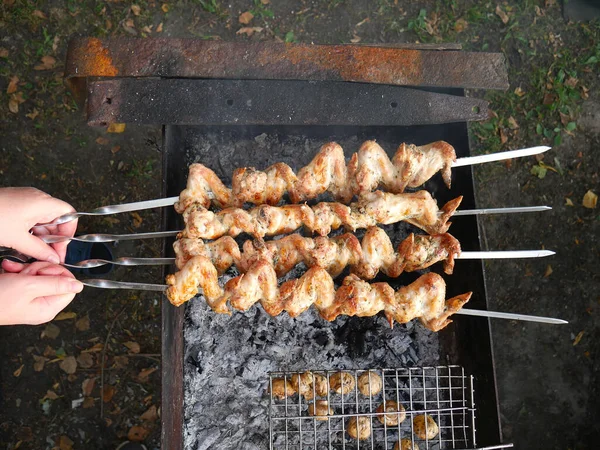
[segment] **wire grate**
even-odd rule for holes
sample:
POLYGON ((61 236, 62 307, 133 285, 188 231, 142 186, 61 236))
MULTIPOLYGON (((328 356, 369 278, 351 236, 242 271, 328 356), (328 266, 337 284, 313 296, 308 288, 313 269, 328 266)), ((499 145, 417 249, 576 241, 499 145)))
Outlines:
POLYGON ((463 449, 476 447, 475 412, 473 384, 473 377, 465 375, 464 368, 455 365, 447 366, 415 368, 317 371, 303 372, 309 381, 310 390, 303 395, 293 393, 293 376, 299 377, 300 372, 273 372, 269 374, 270 407, 269 415, 270 450, 300 450, 345 449, 395 450, 396 443, 403 439, 411 440, 419 450, 463 449), (346 372, 355 379, 354 386, 344 395, 334 392, 330 387, 324 395, 319 396, 316 387, 319 376, 326 378, 327 386, 331 386, 331 380, 338 372, 346 372), (353 438, 347 430, 353 421, 358 421, 371 431, 360 440, 353 438), (315 401, 328 402, 320 417, 309 415, 309 408, 315 401), (415 417, 429 415, 436 424, 423 420, 425 429, 420 434, 415 431, 415 417), (404 412, 398 412, 393 402, 403 406, 404 412), (283 386, 283 392, 277 392, 277 386, 283 386), (363 380, 362 390, 356 380, 363 380), (385 416, 381 412, 380 407, 388 411, 385 416), (276 386, 275 393, 272 386, 275 380, 276 386), (439 431, 434 435, 435 425, 439 431), (397 412, 390 413, 388 407, 397 412), (327 405, 331 408, 327 414, 327 405))

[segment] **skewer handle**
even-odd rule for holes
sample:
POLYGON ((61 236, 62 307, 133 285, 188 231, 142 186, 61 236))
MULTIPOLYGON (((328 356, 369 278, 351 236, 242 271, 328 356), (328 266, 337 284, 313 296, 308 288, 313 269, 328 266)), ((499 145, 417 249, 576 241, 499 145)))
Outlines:
POLYGON ((33 228, 49 225, 57 225, 69 222, 77 219, 82 216, 96 216, 105 215, 150 209, 161 207, 172 206, 179 200, 179 197, 171 197, 169 198, 152 200, 114 205, 105 206, 86 212, 75 212, 66 214, 59 217, 50 223, 40 224, 35 225, 33 228))
POLYGON ((39 236, 40 239, 46 243, 55 243, 69 241, 71 240, 83 242, 112 242, 129 240, 161 238, 175 236, 181 231, 164 231, 162 232, 134 233, 128 234, 88 234, 71 237, 56 235, 51 235, 39 236))

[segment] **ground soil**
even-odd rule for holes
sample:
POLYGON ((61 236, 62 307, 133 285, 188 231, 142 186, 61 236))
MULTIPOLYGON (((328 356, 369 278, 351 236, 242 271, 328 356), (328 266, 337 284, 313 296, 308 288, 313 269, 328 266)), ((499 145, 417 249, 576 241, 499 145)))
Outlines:
MULTIPOLYGON (((569 325, 555 326, 496 320, 492 324, 504 439, 520 448, 595 449, 600 432, 595 415, 600 408, 598 385, 600 290, 598 233, 600 220, 599 210, 583 207, 583 197, 589 189, 600 195, 596 154, 600 141, 599 24, 566 22, 556 0, 489 2, 362 0, 237 0, 108 2, 76 0, 61 2, 3 0, 0 10, 0 186, 34 186, 72 203, 79 211, 107 204, 159 197, 161 189, 160 128, 128 126, 121 134, 86 126, 83 108, 78 107, 61 83, 67 41, 72 36, 150 37, 170 36, 206 39, 332 43, 459 42, 469 50, 505 52, 512 86, 505 94, 471 93, 489 99, 494 114, 486 124, 471 127, 473 152, 486 152, 549 143, 555 147, 540 162, 534 158, 478 167, 475 171, 479 206, 492 207, 546 204, 555 208, 549 213, 487 217, 483 222, 482 244, 490 250, 548 248, 557 251, 557 256, 544 260, 496 261, 486 264, 490 309, 558 317, 568 320, 569 325), (251 10, 254 16, 249 24, 239 24, 239 14, 251 10)), ((159 448, 160 374, 160 299, 153 295, 86 289, 66 311, 75 314, 53 323, 55 327, 6 327, 0 330, 0 447, 8 449, 114 448, 128 436, 141 439, 151 448, 159 448), (66 374, 64 361, 73 355, 79 361, 75 373, 66 374)), ((114 232, 149 231, 159 229, 159 212, 142 212, 139 216, 126 214, 107 219, 81 220, 78 232, 114 232)), ((160 241, 115 246, 114 255, 156 256, 161 252, 160 241)), ((157 282, 159 270, 122 270, 110 274, 117 279, 157 282)))

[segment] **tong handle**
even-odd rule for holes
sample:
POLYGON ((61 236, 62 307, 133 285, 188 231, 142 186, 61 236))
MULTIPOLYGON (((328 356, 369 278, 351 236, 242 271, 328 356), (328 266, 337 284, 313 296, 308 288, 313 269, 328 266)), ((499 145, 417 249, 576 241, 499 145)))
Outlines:
POLYGON ((38 224, 32 228, 50 225, 56 225, 66 223, 77 219, 82 216, 94 216, 105 215, 150 209, 174 205, 179 199, 179 197, 171 197, 169 198, 152 200, 105 206, 86 212, 74 212, 63 215, 57 218, 52 223, 38 224))
POLYGON ((162 292, 166 291, 168 286, 166 285, 143 283, 127 282, 115 281, 100 279, 86 279, 84 280, 80 280, 84 286, 99 288, 114 289, 123 289, 140 290, 162 292))

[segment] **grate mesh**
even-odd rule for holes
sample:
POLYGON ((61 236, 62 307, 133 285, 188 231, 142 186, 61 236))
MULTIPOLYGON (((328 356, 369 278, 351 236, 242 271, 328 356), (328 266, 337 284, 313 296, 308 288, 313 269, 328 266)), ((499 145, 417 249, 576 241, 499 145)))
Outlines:
POLYGON ((271 372, 269 378, 270 405, 269 416, 270 450, 365 449, 393 450, 396 443, 402 439, 412 440, 420 450, 463 449, 476 447, 475 426, 475 407, 473 397, 473 377, 465 375, 464 368, 455 366, 389 369, 343 370, 358 380, 363 374, 363 380, 368 379, 366 395, 361 392, 357 383, 344 395, 336 393, 329 389, 326 396, 319 397, 315 389, 315 378, 319 375, 327 378, 327 386, 331 386, 330 382, 331 376, 341 371, 311 371, 312 387, 312 397, 318 401, 326 400, 331 409, 330 415, 317 418, 309 414, 309 407, 314 401, 307 401, 303 395, 289 395, 286 381, 292 381, 292 377, 300 372, 271 372), (414 418, 425 414, 433 418, 439 429, 439 433, 431 439, 422 439, 415 432, 414 418), (348 435, 348 424, 355 419, 370 423, 371 432, 366 439, 358 440, 348 435), (406 417, 396 425, 388 425, 389 417, 396 421, 401 418, 401 413, 387 414, 387 421, 376 409, 381 406, 390 407, 390 401, 404 406, 406 417), (273 394, 273 381, 284 386, 285 398, 280 398, 273 394), (369 391, 368 386, 375 386, 378 375, 381 380, 382 389, 376 393, 369 391))

